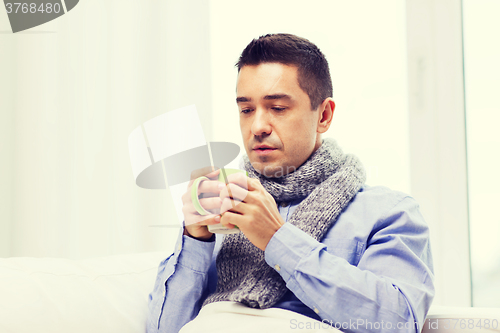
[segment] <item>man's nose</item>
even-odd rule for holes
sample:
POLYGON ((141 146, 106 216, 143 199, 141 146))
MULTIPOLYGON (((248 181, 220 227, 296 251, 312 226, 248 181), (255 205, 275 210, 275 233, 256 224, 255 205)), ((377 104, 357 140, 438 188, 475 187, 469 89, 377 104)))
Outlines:
POLYGON ((266 136, 271 134, 272 130, 271 124, 270 124, 267 112, 266 111, 261 109, 257 109, 253 118, 252 127, 251 126, 252 133, 256 136, 266 136))

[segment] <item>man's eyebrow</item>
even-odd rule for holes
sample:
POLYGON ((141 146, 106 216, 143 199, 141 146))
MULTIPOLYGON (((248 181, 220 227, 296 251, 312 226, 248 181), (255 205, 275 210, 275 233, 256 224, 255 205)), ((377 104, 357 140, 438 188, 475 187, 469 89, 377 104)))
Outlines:
MULTIPOLYGON (((281 94, 276 94, 268 95, 264 96, 263 100, 274 100, 283 99, 292 100, 292 98, 290 95, 286 94, 283 94, 279 93, 281 94)), ((236 100, 237 103, 250 102, 253 100, 251 98, 243 97, 237 97, 236 100)))
POLYGON ((285 94, 275 94, 271 95, 268 95, 264 96, 264 100, 270 100, 285 99, 290 100, 293 98, 289 95, 285 94))
POLYGON ((248 102, 252 101, 251 100, 251 98, 243 97, 237 97, 236 100, 237 103, 248 102))

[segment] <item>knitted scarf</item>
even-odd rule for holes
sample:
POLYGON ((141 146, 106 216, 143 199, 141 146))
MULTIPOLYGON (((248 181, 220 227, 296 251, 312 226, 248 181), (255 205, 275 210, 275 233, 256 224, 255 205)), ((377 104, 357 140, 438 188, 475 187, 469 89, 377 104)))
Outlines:
MULTIPOLYGON (((364 169, 356 156, 344 154, 333 139, 325 139, 320 147, 295 171, 279 178, 267 178, 259 173, 254 169, 246 156, 244 157, 245 167, 250 177, 259 179, 263 186, 274 198, 276 202, 285 202, 306 197, 298 206, 287 222, 294 225, 320 242, 328 230, 335 222, 340 213, 349 203, 364 183, 365 179, 364 169)), ((216 265, 218 278, 216 291, 205 300, 203 306, 213 302, 226 301, 239 302, 253 308, 269 308, 276 304, 279 300, 288 290, 285 283, 280 274, 267 264, 264 258, 264 252, 252 244, 243 233, 225 235, 220 250, 216 259, 216 265)))

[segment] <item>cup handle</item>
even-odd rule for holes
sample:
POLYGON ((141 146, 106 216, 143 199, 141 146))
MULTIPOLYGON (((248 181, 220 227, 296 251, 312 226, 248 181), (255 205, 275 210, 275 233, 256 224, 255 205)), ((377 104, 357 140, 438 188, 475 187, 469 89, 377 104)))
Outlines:
POLYGON ((193 183, 191 189, 191 198, 194 205, 196 211, 201 215, 209 215, 210 213, 204 209, 199 201, 198 193, 198 189, 201 182, 205 180, 209 180, 209 178, 208 178, 204 176, 197 178, 193 183))

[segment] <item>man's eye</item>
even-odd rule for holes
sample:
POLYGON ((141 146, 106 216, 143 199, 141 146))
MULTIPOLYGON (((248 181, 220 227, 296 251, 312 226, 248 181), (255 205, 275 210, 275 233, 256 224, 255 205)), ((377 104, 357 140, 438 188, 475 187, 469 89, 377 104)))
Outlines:
POLYGON ((254 110, 252 109, 250 109, 246 108, 248 109, 243 109, 242 108, 241 113, 244 113, 245 114, 250 112, 254 110))
POLYGON ((272 110, 279 112, 281 112, 285 110, 285 108, 283 107, 272 107, 272 110))

